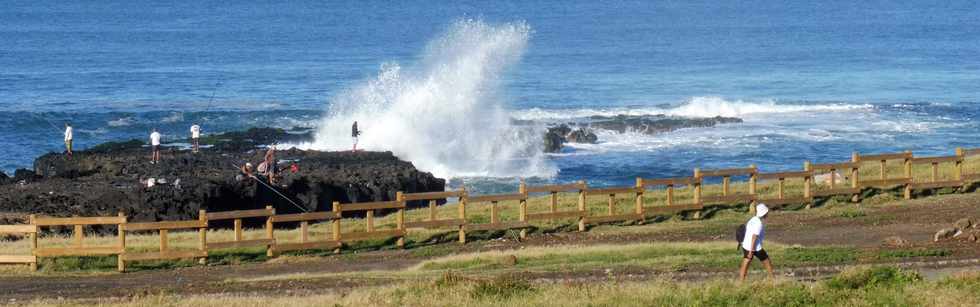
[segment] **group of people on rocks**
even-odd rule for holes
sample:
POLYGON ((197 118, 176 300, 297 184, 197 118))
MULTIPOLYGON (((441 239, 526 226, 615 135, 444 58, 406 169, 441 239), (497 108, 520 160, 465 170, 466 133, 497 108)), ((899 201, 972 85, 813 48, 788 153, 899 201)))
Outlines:
MULTIPOLYGON (((155 127, 150 134, 151 160, 151 164, 155 164, 160 162, 160 149, 162 136, 155 127)), ((64 134, 65 153, 70 160, 73 156, 73 138, 74 140, 73 128, 69 122, 66 122, 64 134)), ((200 149, 201 126, 195 123, 190 128, 192 152, 197 154, 200 149)), ((352 151, 357 151, 358 138, 362 131, 358 129, 357 121, 353 121, 352 132, 353 146, 352 151)), ((264 162, 268 162, 270 156, 274 157, 274 145, 267 154, 264 162)), ((270 165, 275 163, 266 163, 270 165)))
MULTIPOLYGON (((156 128, 153 128, 149 136, 151 149, 151 164, 159 163, 161 159, 160 150, 162 135, 158 132, 156 128)), ((66 150, 65 153, 70 160, 73 156, 73 149, 74 131, 71 123, 65 122, 64 141, 66 150)), ((192 147, 192 153, 199 153, 199 141, 201 129, 198 124, 194 124, 190 127, 192 147)))
MULTIPOLYGON (((274 143, 267 150, 263 160, 256 168, 252 163, 248 162, 240 166, 240 176, 243 178, 256 178, 256 174, 260 176, 271 184, 276 184, 279 179, 279 168, 275 156, 276 147, 274 143)), ((149 142, 151 149, 151 164, 156 164, 161 162, 161 155, 160 151, 162 135, 155 127, 150 133, 149 142)), ((200 144, 201 126, 195 123, 190 127, 192 151, 194 153, 198 153, 200 149, 200 144)), ((67 157, 71 159, 73 154, 72 150, 73 138, 73 129, 70 123, 65 123, 64 139, 67 157)), ((363 132, 359 130, 356 121, 352 125, 352 132, 353 146, 352 151, 357 151, 358 137, 363 132)), ((293 163, 290 167, 290 171, 294 173, 298 172, 299 168, 297 164, 293 163)))

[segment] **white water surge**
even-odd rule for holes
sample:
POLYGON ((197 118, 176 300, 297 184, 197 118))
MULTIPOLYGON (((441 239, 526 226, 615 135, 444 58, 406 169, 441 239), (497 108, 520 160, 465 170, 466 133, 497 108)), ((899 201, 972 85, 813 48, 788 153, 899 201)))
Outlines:
POLYGON ((396 63, 386 63, 377 77, 355 86, 332 99, 325 117, 320 121, 314 142, 308 147, 323 150, 345 150, 351 148, 351 125, 355 120, 363 131, 358 147, 366 150, 391 151, 401 158, 412 162, 421 170, 429 171, 440 177, 498 177, 531 176, 550 177, 557 171, 544 160, 541 148, 541 129, 513 126, 501 93, 501 75, 519 61, 526 47, 531 31, 526 23, 489 24, 479 20, 461 20, 452 24, 444 34, 430 42, 417 65, 404 68, 396 63))

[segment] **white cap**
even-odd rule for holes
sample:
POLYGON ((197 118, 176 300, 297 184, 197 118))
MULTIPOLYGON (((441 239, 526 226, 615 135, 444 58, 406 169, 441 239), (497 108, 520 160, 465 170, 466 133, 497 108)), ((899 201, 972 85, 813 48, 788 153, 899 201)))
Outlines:
POLYGON ((756 216, 758 217, 762 217, 766 215, 768 213, 769 209, 765 204, 761 203, 756 206, 756 216))

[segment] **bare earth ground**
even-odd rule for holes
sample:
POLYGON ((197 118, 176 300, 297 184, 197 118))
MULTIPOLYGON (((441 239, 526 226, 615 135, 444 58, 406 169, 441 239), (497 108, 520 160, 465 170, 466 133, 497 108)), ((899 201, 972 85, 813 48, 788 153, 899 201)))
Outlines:
MULTIPOLYGON (((0 302, 22 302, 40 298, 89 299, 165 293, 198 294, 247 293, 282 294, 310 292, 343 291, 356 287, 387 284, 396 281, 382 278, 326 278, 241 282, 229 282, 230 279, 247 279, 297 273, 323 273, 405 269, 426 260, 444 255, 427 255, 409 250, 385 250, 321 257, 281 257, 268 262, 236 265, 206 266, 144 271, 123 274, 111 273, 68 275, 40 274, 28 276, 0 276, 0 302)), ((767 239, 790 245, 830 245, 849 246, 864 250, 886 249, 881 243, 884 238, 897 235, 912 242, 914 248, 942 248, 952 251, 952 255, 939 260, 899 259, 891 263, 939 272, 956 269, 977 269, 980 265, 980 244, 956 240, 934 243, 932 237, 936 230, 949 226, 960 217, 980 218, 980 194, 972 193, 932 197, 883 205, 847 205, 862 213, 846 216, 822 208, 777 213, 767 220, 767 239)), ((525 246, 544 246, 560 244, 577 244, 700 241, 730 240, 734 227, 701 227, 698 221, 687 221, 676 224, 685 226, 664 231, 663 227, 652 229, 656 224, 624 227, 608 226, 585 233, 572 232, 536 233, 525 240, 499 239, 477 241, 460 247, 454 243, 441 243, 453 253, 513 249, 525 246)), ((699 279, 732 275, 737 264, 732 263, 733 271, 699 271, 659 272, 636 268, 614 273, 616 279, 639 280, 660 277, 683 279, 699 279)), ((536 273, 531 277, 543 282, 583 281, 609 278, 609 271, 566 273, 536 273)), ((780 274, 801 279, 809 279, 839 271, 843 267, 780 268, 780 274)))

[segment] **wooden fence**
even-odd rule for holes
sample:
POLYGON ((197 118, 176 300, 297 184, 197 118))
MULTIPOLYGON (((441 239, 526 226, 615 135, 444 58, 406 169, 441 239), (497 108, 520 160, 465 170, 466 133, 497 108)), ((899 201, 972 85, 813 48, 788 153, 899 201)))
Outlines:
POLYGON ((271 206, 262 209, 218 212, 200 211, 197 220, 129 223, 126 216, 57 218, 30 216, 28 225, 0 225, 0 234, 29 235, 31 255, 0 255, 0 264, 27 264, 36 271, 39 258, 67 256, 118 256, 118 271, 125 271, 127 262, 169 259, 199 259, 204 262, 212 250, 245 247, 265 247, 269 257, 288 251, 316 249, 339 251, 346 243, 364 240, 394 239, 397 247, 404 247, 409 229, 439 229, 458 231, 460 243, 466 243, 466 231, 520 229, 522 238, 536 221, 576 221, 581 232, 590 224, 631 221, 641 222, 652 216, 692 210, 697 217, 706 204, 765 203, 775 208, 790 204, 805 204, 808 208, 816 199, 840 195, 851 196, 854 202, 865 188, 901 188, 905 199, 911 198, 914 190, 927 190, 941 188, 959 188, 980 180, 980 170, 967 169, 965 161, 968 157, 980 155, 979 149, 957 149, 955 156, 915 157, 909 152, 866 155, 853 153, 851 161, 816 164, 805 162, 802 170, 767 173, 761 172, 755 167, 706 170, 695 169, 691 177, 667 178, 637 178, 634 186, 591 188, 583 181, 570 184, 535 186, 520 185, 517 193, 490 195, 469 195, 466 190, 420 193, 397 193, 393 201, 345 204, 334 202, 332 211, 277 215, 271 206), (96 225, 118 227, 117 245, 93 246, 85 244, 85 227, 96 225), (156 231, 160 238, 158 251, 127 251, 126 233, 156 231), (60 246, 38 246, 38 235, 42 228, 72 227, 72 239, 60 246), (170 248, 169 235, 171 230, 197 230, 197 249, 174 250, 170 248), (233 220, 234 237, 232 241, 208 242, 207 232, 213 221, 233 220), (278 223, 299 223, 300 235, 298 242, 276 238, 274 225, 278 223), (411 201, 428 201, 427 218, 406 222, 406 204, 411 201), (264 236, 244 239, 243 221, 247 219, 264 221, 264 236), (458 198, 458 215, 438 217, 437 203, 449 198, 458 198), (342 218, 350 212, 364 212, 363 231, 344 231, 343 224, 354 220, 342 218), (384 229, 376 229, 375 218, 378 209, 395 213, 395 225, 384 229), (528 208, 529 194, 549 195, 548 208, 528 208), (311 239, 309 225, 318 222, 331 223, 331 232, 311 239), (703 195, 704 179, 722 178, 720 193, 703 195), (482 218, 478 220, 467 214, 467 206, 489 206, 489 220, 482 218), (605 197, 606 209, 589 212, 586 204, 588 197, 605 197), (784 185, 787 180, 802 180, 802 193, 789 196, 784 185), (577 195, 577 208, 561 208, 559 196, 577 195), (732 177, 747 177, 747 191, 732 191, 732 177), (861 180, 859 171, 870 168, 877 170, 877 178, 861 180), (913 171, 916 166, 929 168, 928 176, 916 179, 913 171), (645 196, 663 195, 662 201, 647 204, 645 196), (847 182, 838 182, 838 171, 848 172, 847 182), (503 219, 501 212, 516 212, 516 219, 503 219), (940 165, 950 165, 951 173, 941 174, 940 165), (830 175, 826 182, 816 183, 816 177, 830 175), (679 203, 676 199, 678 193, 689 196, 679 203), (759 194, 760 184, 770 192, 765 195, 759 194), (901 162, 898 168, 888 168, 889 163, 901 162))

